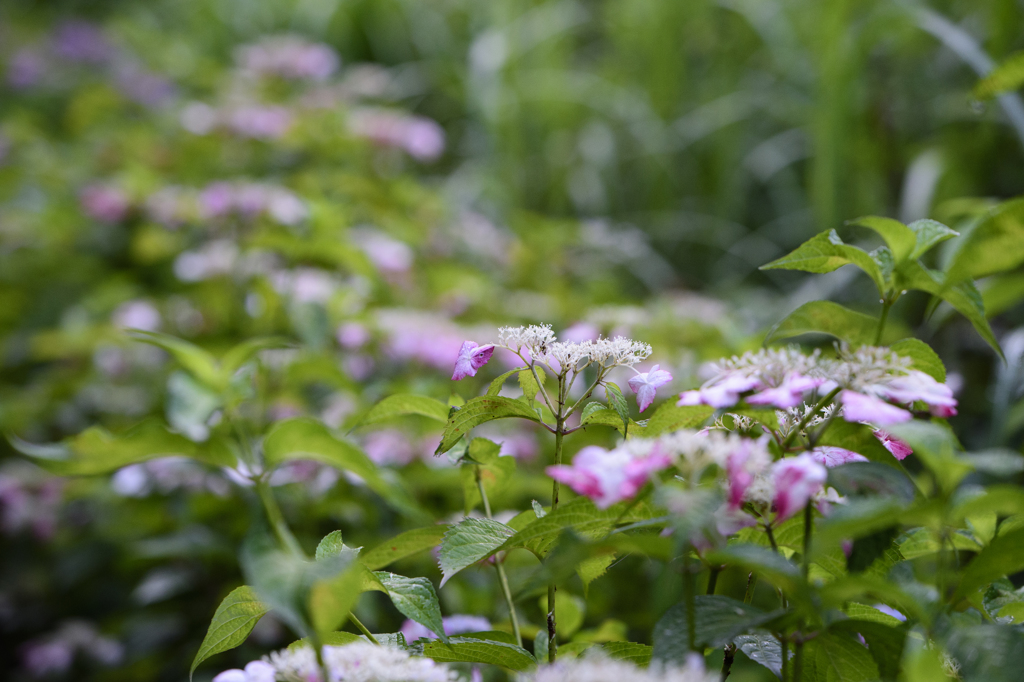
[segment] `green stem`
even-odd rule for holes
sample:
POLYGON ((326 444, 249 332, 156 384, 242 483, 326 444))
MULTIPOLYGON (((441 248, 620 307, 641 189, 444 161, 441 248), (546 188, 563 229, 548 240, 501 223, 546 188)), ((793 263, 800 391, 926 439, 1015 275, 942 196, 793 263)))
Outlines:
POLYGON ((788 682, 788 639, 781 637, 781 682, 788 682))
POLYGON ((305 554, 297 540, 288 527, 268 483, 263 479, 256 479, 255 487, 272 528, 282 546, 296 556, 306 558, 305 554))
POLYGON ((694 578, 690 554, 690 547, 687 545, 683 558, 683 576, 684 598, 686 603, 687 613, 687 638, 689 651, 696 651, 695 594, 694 578))
POLYGON ((748 604, 751 603, 756 587, 757 581, 757 577, 753 572, 749 573, 743 601, 748 604))
MULTIPOLYGON (((547 618, 548 640, 548 663, 555 663, 557 649, 556 640, 557 628, 555 614, 556 592, 556 586, 553 581, 548 587, 548 609, 547 618)), ((559 394, 559 411, 556 417, 555 451, 554 464, 559 466, 562 461, 562 454, 564 431, 564 417, 561 411, 563 407, 563 399, 560 389, 559 394)), ((552 513, 558 508, 560 485, 558 480, 553 480, 551 509, 552 513)))
MULTIPOLYGON (((495 555, 495 566, 499 579, 500 586, 509 611, 513 632, 518 646, 522 647, 522 640, 520 626, 515 608, 506 573, 501 558, 495 555)), ((475 467, 475 478, 486 516, 489 520, 493 517, 487 494, 483 484, 479 465, 475 467)))
POLYGON ((349 617, 353 623, 369 641, 376 645, 380 646, 380 642, 376 639, 366 626, 359 620, 355 614, 350 612, 349 617))
POLYGON ((710 568, 710 570, 706 592, 707 595, 713 595, 715 592, 718 577, 722 569, 721 565, 710 568))
POLYGON ((722 669, 721 674, 721 682, 724 682, 730 675, 735 656, 736 648, 737 648, 735 644, 729 644, 724 647, 724 652, 722 669))
POLYGON ((874 341, 874 345, 879 345, 883 334, 889 311, 895 301, 889 301, 889 297, 885 297, 883 301, 883 307, 876 333, 874 341))
POLYGON ((809 573, 811 540, 813 528, 813 503, 809 500, 805 507, 804 514, 804 527, 803 548, 802 571, 805 581, 808 577, 809 573))

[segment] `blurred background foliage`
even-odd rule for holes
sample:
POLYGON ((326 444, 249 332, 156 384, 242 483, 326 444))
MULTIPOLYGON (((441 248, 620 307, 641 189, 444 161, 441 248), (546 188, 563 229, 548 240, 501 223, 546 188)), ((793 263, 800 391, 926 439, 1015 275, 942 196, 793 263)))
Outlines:
MULTIPOLYGON (((758 346, 769 324, 809 299, 832 298, 855 308, 875 305, 871 287, 844 270, 811 277, 756 269, 824 229, 871 246, 871 235, 842 223, 863 214, 936 219, 968 229, 986 209, 1021 192, 1024 107, 1015 93, 979 103, 970 94, 980 75, 1024 44, 1024 7, 1016 0, 929 2, 721 0, 717 1, 187 0, 85 2, 6 0, 0 17, 0 426, 28 442, 55 442, 98 424, 117 432, 155 415, 198 443, 216 432, 224 405, 171 365, 159 350, 130 341, 124 327, 171 332, 219 354, 246 338, 279 335, 291 346, 262 353, 243 414, 257 434, 284 416, 312 415, 344 434, 381 396, 412 391, 456 402, 447 376, 463 339, 486 342, 500 323, 549 322, 568 334, 623 333, 651 343, 678 390, 694 386, 700 362, 758 346)), ((4 538, 0 561, 0 666, 14 679, 182 680, 219 598, 241 581, 236 549, 261 514, 240 476, 184 460, 162 459, 91 478, 58 479, 3 446, 0 477, 4 538)), ((1021 358, 1022 290, 1018 279, 984 294, 1009 361, 1002 366, 965 323, 915 293, 894 310, 895 323, 933 343, 958 378, 962 410, 955 422, 968 444, 1019 443, 1021 358)), ((294 465, 272 480, 304 547, 340 527, 348 545, 369 547, 421 522, 390 510, 359 482, 321 465, 294 465)), ((459 470, 431 456, 440 430, 426 418, 357 429, 350 436, 438 521, 464 512, 459 470)), ((673 571, 629 558, 589 590, 578 636, 648 641, 655 620, 677 597, 673 571)), ((521 428, 487 433, 516 458, 520 473, 495 495, 496 512, 521 512, 547 488, 542 471, 550 444, 540 433, 521 428)), ((491 575, 469 570, 440 593, 445 613, 480 613, 499 626, 504 620, 491 575)), ((246 646, 199 670, 198 679, 292 641, 282 626, 267 618, 246 646)), ((402 617, 373 594, 357 610, 374 631, 395 631, 402 617)), ((433 558, 421 555, 395 570, 439 579, 433 558)), ((458 386, 462 399, 480 393, 492 375, 458 386)), ((536 628, 541 609, 526 599, 523 611, 536 628)), ((948 259, 954 240, 934 258, 948 259)))

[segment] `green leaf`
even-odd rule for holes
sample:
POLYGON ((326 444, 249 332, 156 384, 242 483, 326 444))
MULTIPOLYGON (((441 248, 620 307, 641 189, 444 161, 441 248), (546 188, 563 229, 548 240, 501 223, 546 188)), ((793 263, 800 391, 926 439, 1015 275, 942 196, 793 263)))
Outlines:
POLYGON ((755 630, 749 634, 739 635, 733 640, 737 646, 748 658, 772 671, 776 676, 781 678, 782 651, 780 642, 769 632, 762 630, 755 630))
POLYGON ((945 301, 969 320, 982 338, 1003 358, 1002 351, 987 321, 982 298, 974 284, 968 280, 950 284, 945 283, 942 274, 928 269, 913 260, 904 264, 899 273, 904 287, 924 291, 945 301))
POLYGON ((440 607, 436 591, 429 579, 423 577, 411 578, 388 572, 379 571, 374 574, 384 587, 397 610, 410 619, 426 627, 433 632, 443 641, 449 641, 443 626, 440 607))
POLYGON ((992 209, 963 239, 947 270, 947 280, 951 282, 969 280, 1009 271, 1024 262, 1024 222, 1024 199, 1015 199, 1003 203, 992 209))
POLYGON ((883 274, 877 262, 865 251, 857 247, 845 244, 834 230, 816 235, 788 255, 764 265, 759 269, 789 269, 815 273, 824 273, 831 272, 847 264, 854 264, 871 277, 880 293, 884 293, 887 288, 883 274))
POLYGON ((190 670, 190 679, 196 668, 204 661, 214 655, 235 648, 244 642, 262 616, 270 609, 258 599, 254 590, 248 586, 242 586, 235 589, 224 598, 216 610, 206 635, 192 663, 190 670))
POLYGON ((991 318, 1012 308, 1024 300, 1024 271, 1017 271, 993 276, 984 282, 982 294, 984 308, 987 316, 991 318))
POLYGON ((298 460, 314 460, 353 473, 360 477, 370 489, 380 495, 397 509, 413 516, 425 515, 406 492, 397 486, 385 481, 374 463, 360 449, 348 442, 335 437, 326 426, 311 418, 296 418, 279 422, 273 426, 263 441, 264 461, 270 469, 287 461, 298 460))
POLYGON ((598 404, 598 408, 590 411, 585 420, 581 421, 581 425, 598 425, 609 426, 622 432, 623 428, 622 420, 619 414, 613 409, 605 407, 596 402, 591 404, 598 404))
POLYGON ((117 435, 97 426, 91 427, 58 445, 38 446, 8 435, 13 448, 31 457, 36 464, 52 473, 65 476, 85 476, 109 473, 128 465, 168 456, 186 456, 216 466, 234 466, 236 462, 233 454, 218 442, 199 444, 168 430, 157 419, 149 419, 117 435))
POLYGON ((822 635, 805 644, 805 663, 804 678, 817 682, 867 682, 879 679, 880 673, 877 665, 869 650, 862 645, 855 635, 831 629, 822 635))
POLYGON ((875 317, 856 312, 836 303, 825 301, 812 301, 802 305, 774 326, 765 337, 764 344, 766 345, 776 338, 783 339, 810 333, 820 333, 827 334, 849 343, 854 347, 873 343, 879 321, 875 317))
POLYGON ((500 392, 507 379, 527 368, 516 368, 502 374, 491 382, 487 391, 486 395, 491 396, 497 396, 500 392))
POLYGON ((972 463, 956 455, 959 448, 952 430, 946 425, 918 420, 887 427, 887 432, 908 444, 914 452, 915 456, 923 462, 932 472, 945 490, 953 490, 956 486, 973 468, 972 463))
MULTIPOLYGON (((365 581, 364 577, 365 567, 353 560, 350 566, 338 575, 318 581, 310 588, 307 607, 310 615, 311 624, 318 634, 325 635, 339 629, 348 619, 350 613, 364 590, 365 581)), ((323 557, 339 556, 342 549, 338 547, 338 552, 323 557)))
MULTIPOLYGON (((781 611, 766 612, 758 608, 731 598, 719 595, 696 595, 695 600, 695 626, 696 644, 697 648, 725 646, 737 636, 746 633, 779 616, 781 611)), ((685 603, 680 603, 670 608, 655 626, 653 637, 653 659, 665 662, 683 663, 690 652, 687 644, 689 619, 685 603)))
POLYGON ((287 339, 280 337, 265 337, 251 339, 232 347, 221 359, 219 369, 223 380, 227 381, 246 363, 261 350, 286 347, 290 345, 287 339))
POLYGON ((594 414, 600 411, 607 409, 599 402, 593 401, 584 406, 581 415, 581 424, 587 423, 594 414))
POLYGON ((792 599, 805 596, 806 586, 797 567, 785 558, 762 545, 744 544, 731 544, 725 548, 706 553, 705 560, 710 563, 725 564, 756 572, 773 584, 789 592, 792 599))
POLYGON ((442 439, 435 454, 442 454, 447 451, 473 428, 481 424, 498 419, 518 417, 539 423, 540 418, 531 408, 521 401, 500 396, 483 396, 470 399, 464 407, 449 416, 442 439))
POLYGON ((973 97, 979 100, 989 99, 1010 91, 1020 88, 1024 81, 1024 52, 1018 52, 1011 55, 993 69, 974 86, 973 97))
POLYGON ((607 642, 600 645, 601 650, 613 659, 623 660, 628 661, 642 668, 648 667, 652 657, 653 647, 643 644, 631 642, 607 642))
POLYGON ((411 394, 396 394, 383 399, 367 412, 353 427, 354 428, 387 420, 397 416, 408 415, 421 415, 442 423, 446 422, 448 418, 449 408, 445 403, 430 397, 411 394))
POLYGON ((893 466, 876 462, 856 462, 828 469, 828 484, 836 489, 840 494, 849 496, 866 494, 909 503, 915 499, 917 489, 912 481, 899 469, 893 466))
POLYGON ((173 336, 156 332, 137 330, 132 330, 127 333, 139 341, 159 347, 171 354, 174 359, 187 371, 202 382, 219 391, 226 389, 226 382, 219 369, 217 361, 211 353, 193 344, 173 336))
POLYGON ((634 425, 630 431, 635 437, 653 438, 663 434, 685 428, 695 428, 701 426, 714 412, 714 408, 705 405, 691 406, 677 406, 674 401, 668 401, 657 408, 653 415, 646 421, 646 425, 634 425))
POLYGON ((630 420, 628 404, 619 387, 614 382, 606 382, 605 385, 607 401, 610 408, 613 409, 622 421, 624 432, 628 430, 630 420))
POLYGON ((540 391, 545 381, 546 376, 542 368, 537 367, 536 370, 539 382, 535 379, 531 370, 527 369, 519 371, 518 376, 518 382, 523 392, 523 397, 532 403, 540 391))
POLYGON ((946 382, 946 371, 944 365, 938 355, 924 342, 914 338, 908 338, 891 345, 890 349, 902 357, 909 357, 912 361, 912 368, 923 372, 940 382, 946 382))
POLYGON ((848 221, 847 225, 855 225, 865 227, 876 232, 884 239, 897 263, 905 260, 909 257, 917 257, 912 255, 917 242, 915 232, 899 221, 889 218, 877 216, 867 216, 848 221))
POLYGON ((822 586, 819 593, 822 605, 841 608, 851 601, 869 601, 873 603, 883 603, 914 619, 928 622, 928 612, 913 596, 902 590, 898 584, 886 577, 866 572, 858 574, 852 574, 840 577, 822 586))
POLYGON ((475 507, 483 502, 477 482, 477 475, 489 499, 492 499, 497 492, 504 489, 507 483, 515 473, 516 467, 515 459, 510 456, 500 456, 500 445, 483 438, 474 438, 470 443, 460 472, 465 502, 465 513, 467 517, 475 507))
POLYGON ((956 596, 966 596, 975 591, 986 587, 996 579, 1024 570, 1024 528, 1020 528, 999 535, 977 554, 964 571, 956 591, 956 596))
POLYGON ((465 568, 485 558, 515 535, 514 531, 503 523, 489 519, 468 518, 449 528, 442 539, 439 555, 439 562, 443 576, 440 588, 455 574, 465 568))
POLYGON ((343 542, 341 530, 334 530, 323 538, 318 545, 315 552, 315 559, 319 560, 342 553, 346 548, 343 542))
POLYGON ((529 652, 513 644, 501 642, 487 641, 466 637, 452 637, 447 644, 441 641, 432 641, 424 645, 423 655, 439 662, 459 662, 482 663, 496 665, 517 672, 526 671, 537 665, 537 661, 529 652))
POLYGON ((439 545, 445 533, 451 526, 440 524, 410 530, 382 543, 371 550, 361 553, 360 560, 369 570, 376 570, 382 568, 396 561, 435 547, 439 545))
POLYGON ((880 677, 884 680, 896 680, 899 673, 907 631, 907 628, 901 625, 893 626, 882 624, 876 621, 852 620, 838 621, 830 626, 828 631, 856 639, 859 634, 867 644, 867 649, 877 666, 880 677))
POLYGON ((959 235, 956 231, 937 221, 929 219, 921 219, 907 225, 915 234, 916 243, 909 259, 918 259, 938 244, 959 235))
MULTIPOLYGON (((578 630, 584 621, 586 610, 585 602, 580 598, 561 589, 556 592, 555 601, 555 609, 558 637, 568 639, 578 630)), ((547 613, 547 594, 539 596, 538 607, 541 613, 547 613)))
MULTIPOLYGON (((366 641, 362 636, 343 631, 321 633, 320 640, 323 645, 334 646, 339 646, 358 641, 366 641)), ((311 639, 307 637, 295 641, 288 645, 287 650, 292 651, 308 647, 312 648, 312 643, 311 639)))
POLYGON ((873 606, 852 602, 843 607, 844 612, 855 622, 859 622, 868 621, 892 627, 900 627, 903 622, 893 616, 883 612, 873 606))
MULTIPOLYGON (((848 500, 848 504, 835 506, 829 516, 820 524, 813 536, 812 547, 812 556, 819 556, 840 547, 844 540, 862 538, 891 527, 895 524, 906 505, 897 499, 881 497, 867 497, 848 500)), ((891 544, 891 539, 882 550, 887 549, 891 544)))

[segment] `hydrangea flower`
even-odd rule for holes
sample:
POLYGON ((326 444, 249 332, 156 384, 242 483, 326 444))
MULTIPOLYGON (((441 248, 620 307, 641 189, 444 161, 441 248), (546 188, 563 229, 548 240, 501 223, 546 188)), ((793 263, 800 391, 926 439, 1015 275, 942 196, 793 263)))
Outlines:
MULTIPOLYGON (((492 629, 490 621, 483 617, 463 614, 456 614, 442 619, 445 635, 452 636, 468 633, 485 632, 492 629)), ((423 625, 411 620, 406 620, 400 630, 408 644, 420 639, 437 639, 438 635, 423 625)))
POLYGON ((830 468, 853 462, 864 462, 869 460, 865 457, 855 452, 842 448, 834 446, 819 446, 807 452, 816 462, 826 467, 830 468))
POLYGON ((628 386, 636 395, 639 409, 642 413, 653 402, 658 388, 672 381, 673 377, 668 371, 660 369, 660 365, 655 365, 650 371, 645 373, 639 373, 628 380, 628 386))
POLYGON ((379 646, 363 640, 340 646, 323 646, 322 657, 330 679, 324 681, 313 649, 308 646, 271 653, 262 660, 249 663, 245 668, 224 671, 214 678, 213 682, 457 682, 459 675, 445 665, 424 657, 414 657, 404 650, 388 646, 379 646))
POLYGON ((821 491, 827 478, 827 469, 808 452, 796 457, 783 459, 775 463, 771 469, 775 490, 774 503, 777 514, 776 523, 786 520, 802 509, 812 497, 821 491))
POLYGON ((874 432, 874 436, 880 440, 885 448, 897 459, 901 461, 913 452, 910 446, 905 442, 895 438, 885 431, 879 429, 874 432))
POLYGON ((533 674, 519 676, 519 682, 718 682, 720 675, 716 672, 712 672, 705 669, 703 657, 699 654, 690 654, 687 658, 684 666, 666 665, 653 660, 648 668, 641 668, 629 661, 612 659, 602 654, 595 652, 573 659, 561 659, 552 664, 539 666, 533 674))
POLYGON ((460 380, 468 376, 475 376, 477 371, 491 359, 495 346, 492 344, 481 346, 471 341, 465 341, 460 349, 459 354, 451 380, 460 380))
POLYGON ((649 446, 637 448, 636 442, 630 441, 610 451, 598 446, 588 446, 579 451, 574 458, 572 465, 556 465, 547 467, 546 472, 557 481, 567 484, 577 493, 591 498, 599 508, 606 509, 617 502, 634 497, 652 473, 665 468, 671 464, 671 457, 649 446))
POLYGON ((879 398, 849 390, 844 390, 839 394, 839 398, 843 405, 843 417, 848 421, 865 422, 885 426, 904 422, 912 419, 912 415, 909 411, 895 406, 879 398))

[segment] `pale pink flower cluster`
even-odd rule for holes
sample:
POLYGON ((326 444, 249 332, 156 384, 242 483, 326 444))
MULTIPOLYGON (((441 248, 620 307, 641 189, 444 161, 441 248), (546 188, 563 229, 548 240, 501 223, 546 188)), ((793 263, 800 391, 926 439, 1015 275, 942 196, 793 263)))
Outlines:
POLYGON ((22 654, 24 667, 35 677, 42 678, 65 674, 72 668, 76 655, 83 655, 103 665, 117 665, 124 657, 124 646, 116 640, 102 635, 93 624, 79 620, 72 620, 64 623, 53 633, 33 640, 24 646, 22 654))
POLYGON ((131 206, 130 198, 120 189, 113 186, 97 184, 91 184, 82 189, 79 195, 80 204, 84 212, 92 218, 100 222, 112 224, 120 222, 127 216, 131 206))
POLYGON ((216 181, 199 190, 178 186, 167 186, 151 194, 145 201, 145 211, 148 218, 168 228, 175 228, 186 222, 218 221, 231 217, 250 221, 263 215, 279 224, 289 226, 299 224, 309 216, 307 204, 291 190, 275 184, 243 181, 216 181))
POLYGON ((258 75, 275 75, 286 79, 324 81, 337 70, 339 64, 338 54, 330 47, 322 43, 312 43, 298 36, 285 35, 268 37, 255 44, 242 46, 236 50, 236 60, 242 70, 258 75))
MULTIPOLYGON (((490 621, 483 617, 463 614, 456 614, 442 618, 442 622, 446 636, 454 636, 469 633, 486 632, 492 629, 490 621)), ((438 635, 423 625, 411 620, 405 620, 400 630, 408 644, 421 639, 437 639, 438 635)))
POLYGON ((433 161, 443 153, 445 146, 445 134, 443 128, 431 119, 392 110, 377 108, 359 108, 351 112, 349 118, 349 130, 354 136, 365 138, 379 145, 401 149, 419 161, 433 161))
POLYGON ((862 347, 853 352, 843 350, 836 360, 823 358, 818 350, 807 356, 794 348, 763 350, 722 361, 711 366, 713 377, 699 389, 681 393, 679 405, 705 404, 718 408, 730 407, 742 400, 753 405, 769 405, 784 409, 798 406, 813 390, 824 394, 840 388, 837 401, 843 405, 843 419, 885 426, 909 420, 914 416, 907 408, 917 402, 923 402, 934 416, 945 417, 955 415, 957 402, 950 387, 937 381, 926 373, 911 368, 912 361, 885 348, 862 347))
POLYGON ((192 102, 184 107, 180 116, 181 125, 187 131, 196 135, 206 135, 220 129, 244 138, 267 140, 281 139, 291 128, 294 120, 293 112, 285 106, 255 103, 240 104, 218 108, 199 102, 192 102))
POLYGON ((330 677, 324 681, 313 649, 308 646, 271 653, 262 660, 249 663, 245 668, 224 671, 214 678, 215 682, 457 682, 459 675, 445 665, 423 657, 414 657, 404 650, 389 646, 378 646, 365 640, 339 646, 324 646, 322 650, 323 661, 330 677))
POLYGON ((705 669, 703 656, 699 654, 692 654, 688 656, 683 666, 667 665, 654 660, 647 668, 641 668, 629 661, 613 659, 595 651, 578 658, 563 658, 552 664, 541 665, 533 673, 519 676, 519 682, 718 682, 720 674, 705 669))

